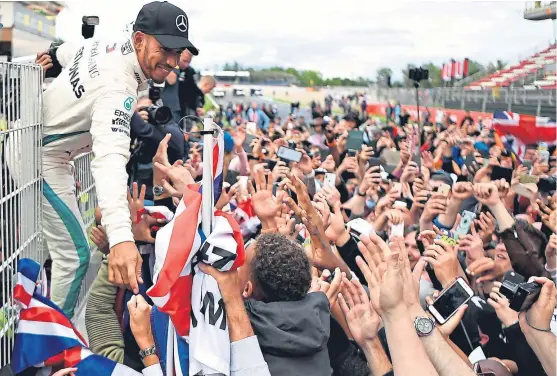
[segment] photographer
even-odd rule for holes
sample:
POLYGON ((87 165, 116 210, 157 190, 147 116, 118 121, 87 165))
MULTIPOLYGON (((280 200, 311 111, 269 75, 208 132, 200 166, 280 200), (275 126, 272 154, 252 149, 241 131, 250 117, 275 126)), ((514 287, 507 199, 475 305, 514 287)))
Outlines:
POLYGON ((131 155, 130 160, 127 165, 127 169, 129 177, 129 186, 131 187, 132 182, 136 182, 141 185, 143 184, 147 185, 146 200, 154 200, 153 185, 153 173, 152 160, 160 143, 164 138, 166 134, 171 134, 171 138, 168 145, 168 155, 170 163, 172 163, 183 158, 185 151, 185 142, 183 133, 176 123, 170 122, 163 124, 157 123, 157 119, 153 116, 154 109, 152 100, 148 97, 143 97, 138 100, 137 110, 132 116, 130 124, 131 132, 131 155))

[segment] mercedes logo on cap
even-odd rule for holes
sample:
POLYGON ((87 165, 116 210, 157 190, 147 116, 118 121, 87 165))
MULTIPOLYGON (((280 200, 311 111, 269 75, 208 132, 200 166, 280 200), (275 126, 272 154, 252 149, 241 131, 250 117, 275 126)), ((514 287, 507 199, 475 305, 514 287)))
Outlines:
POLYGON ((176 25, 179 31, 184 32, 186 32, 188 28, 188 24, 187 19, 185 15, 179 15, 176 19, 176 25))

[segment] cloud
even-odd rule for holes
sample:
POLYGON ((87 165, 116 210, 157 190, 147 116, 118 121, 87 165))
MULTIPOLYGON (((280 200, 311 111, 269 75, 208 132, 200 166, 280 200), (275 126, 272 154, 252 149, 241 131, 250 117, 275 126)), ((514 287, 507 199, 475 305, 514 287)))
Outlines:
MULTIPOLYGON (((325 76, 374 77, 378 67, 390 66, 399 78, 400 72, 408 63, 419 64, 431 61, 437 64, 466 57, 485 63, 498 59, 512 63, 547 46, 553 37, 551 21, 532 22, 523 19, 523 2, 474 2, 470 1, 420 2, 376 2, 356 0, 285 0, 270 3, 251 0, 214 0, 210 2, 190 1, 171 1, 187 12, 190 22, 190 40, 202 51, 194 61, 196 68, 212 69, 227 62, 237 61, 244 66, 292 66, 299 69, 313 69, 321 71, 325 76)), ((80 33, 80 17, 87 12, 100 15, 101 21, 97 34, 103 37, 113 37, 123 30, 124 24, 133 21, 144 1, 115 1, 97 0, 92 2, 68 1, 69 8, 58 16, 57 33, 67 39, 78 38, 80 33)))

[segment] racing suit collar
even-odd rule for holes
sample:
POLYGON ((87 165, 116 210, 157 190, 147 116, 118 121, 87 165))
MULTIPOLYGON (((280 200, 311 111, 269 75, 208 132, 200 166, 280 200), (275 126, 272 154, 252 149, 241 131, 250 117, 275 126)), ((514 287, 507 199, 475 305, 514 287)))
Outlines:
POLYGON ((147 89, 148 85, 148 80, 143 72, 138 60, 135 49, 133 45, 133 41, 129 37, 125 43, 127 48, 131 48, 134 53, 128 53, 123 56, 127 64, 128 71, 132 74, 135 80, 138 84, 138 92, 147 89))

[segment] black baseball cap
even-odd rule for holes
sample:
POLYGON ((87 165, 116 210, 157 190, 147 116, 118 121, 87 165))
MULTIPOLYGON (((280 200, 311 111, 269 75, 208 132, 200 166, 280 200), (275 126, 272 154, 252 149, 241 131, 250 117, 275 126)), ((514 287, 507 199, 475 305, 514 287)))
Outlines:
POLYGON ((193 55, 197 56, 199 52, 188 39, 189 24, 187 15, 183 10, 174 5, 167 2, 154 1, 143 6, 136 19, 133 29, 135 31, 140 31, 156 38, 163 47, 171 49, 188 49, 193 55))

